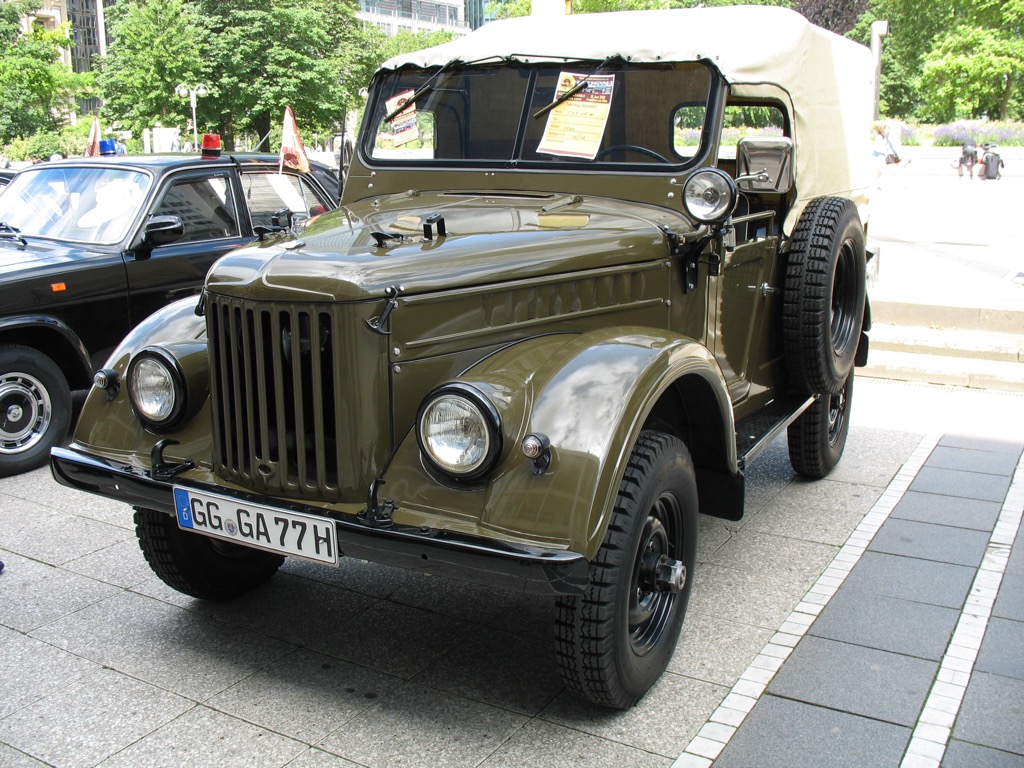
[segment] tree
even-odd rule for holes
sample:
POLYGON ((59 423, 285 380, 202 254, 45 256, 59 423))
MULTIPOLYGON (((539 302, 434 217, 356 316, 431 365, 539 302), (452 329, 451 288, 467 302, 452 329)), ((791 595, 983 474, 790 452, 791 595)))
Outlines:
POLYGON ((943 122, 970 118, 997 117, 1003 120, 1010 119, 1010 102, 1015 89, 1019 88, 1024 65, 1024 44, 1019 36, 981 27, 960 26, 938 39, 934 47, 924 58, 921 81, 922 105, 921 116, 928 121, 943 122))
MULTIPOLYGON (((889 116, 902 117, 949 114, 938 107, 942 99, 948 106, 951 83, 955 81, 967 99, 975 91, 990 99, 991 85, 982 81, 996 76, 992 70, 1002 67, 995 60, 1005 61, 1008 54, 1006 41, 996 44, 983 38, 1020 40, 1024 29, 1024 0, 869 0, 868 9, 849 36, 866 43, 870 39, 870 24, 877 19, 889 20, 890 33, 883 46, 881 87, 882 111, 889 116), (990 60, 990 64, 961 66, 950 57, 954 49, 971 59, 980 54, 990 60), (922 91, 925 66, 931 60, 928 88, 939 87, 944 95, 939 96, 922 91), (957 44, 954 38, 966 34, 974 44, 983 46, 987 53, 957 44)), ((1020 89, 1021 67, 1019 63, 1002 84, 1010 88, 1010 95, 1005 96, 1008 106, 1020 89)), ((972 107, 961 106, 961 111, 984 112, 981 95, 972 107)))
POLYGON ((158 121, 166 126, 182 125, 191 119, 189 102, 174 94, 176 86, 182 83, 193 85, 201 83, 208 73, 204 69, 205 54, 209 46, 209 37, 193 4, 184 0, 136 0, 130 3, 117 3, 110 10, 112 40, 107 57, 101 60, 98 80, 104 99, 102 114, 106 120, 130 129, 137 136, 158 121))
POLYGON ((350 71, 364 73, 369 66, 367 38, 355 16, 356 5, 350 0, 286 0, 272 4, 259 0, 198 0, 211 32, 210 69, 217 74, 207 104, 217 105, 215 122, 219 125, 226 148, 233 148, 237 136, 248 130, 260 137, 260 146, 267 148, 267 137, 287 105, 291 105, 302 129, 311 132, 328 130, 340 122, 350 104, 354 104, 367 80, 350 76, 350 71))
POLYGON ((844 35, 854 28, 859 17, 867 10, 868 0, 797 0, 795 8, 810 21, 815 24, 838 34, 844 35))
POLYGON ((31 0, 4 0, 0 5, 0 92, 4 98, 3 108, 0 112, 0 145, 18 137, 28 137, 40 131, 56 129, 62 121, 59 115, 70 108, 74 95, 86 88, 90 78, 76 75, 59 61, 60 49, 70 46, 66 24, 57 30, 48 31, 34 25, 29 33, 21 34, 20 17, 34 13, 41 5, 31 0))

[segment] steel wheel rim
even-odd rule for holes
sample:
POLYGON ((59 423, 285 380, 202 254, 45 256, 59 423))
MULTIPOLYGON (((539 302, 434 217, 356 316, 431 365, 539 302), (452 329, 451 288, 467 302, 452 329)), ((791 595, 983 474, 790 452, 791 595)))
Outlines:
POLYGON ((657 644, 672 616, 678 595, 670 591, 654 589, 645 576, 643 567, 645 558, 655 558, 660 555, 667 555, 674 558, 681 549, 681 542, 673 542, 674 534, 678 527, 677 521, 682 518, 677 500, 669 494, 663 494, 653 505, 645 520, 638 546, 631 584, 628 614, 630 646, 636 654, 642 656, 650 652, 657 644))
POLYGON ((846 387, 844 386, 843 391, 835 395, 829 396, 828 411, 828 438, 829 444, 833 446, 837 443, 842 432, 846 416, 846 387))
POLYGON ((857 298, 857 286, 855 282, 857 253, 853 241, 848 239, 843 242, 838 255, 832 286, 830 328, 833 351, 840 356, 851 343, 856 319, 851 309, 857 298))
POLYGON ((28 374, 17 372, 10 372, 0 377, 0 455, 15 455, 29 450, 42 441, 52 419, 52 407, 48 391, 38 379, 28 374))

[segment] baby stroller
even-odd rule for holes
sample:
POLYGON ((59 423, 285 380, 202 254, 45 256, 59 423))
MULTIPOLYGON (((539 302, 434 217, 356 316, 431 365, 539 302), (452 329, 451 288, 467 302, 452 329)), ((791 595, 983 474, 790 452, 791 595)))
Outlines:
POLYGON ((1001 170, 1004 166, 1001 156, 996 152, 998 145, 994 143, 986 143, 982 145, 983 153, 980 163, 981 169, 979 177, 984 180, 997 180, 1001 178, 1001 170))

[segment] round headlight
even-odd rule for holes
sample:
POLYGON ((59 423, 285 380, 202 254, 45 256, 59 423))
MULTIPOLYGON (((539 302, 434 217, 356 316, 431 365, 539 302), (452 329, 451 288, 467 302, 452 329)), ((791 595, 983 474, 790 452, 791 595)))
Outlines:
POLYGON ((181 411, 184 403, 185 396, 181 375, 171 357, 163 355, 160 350, 148 349, 143 351, 133 359, 128 368, 127 382, 128 392, 133 408, 140 419, 151 426, 161 427, 173 422, 181 411))
POLYGON ((703 223, 713 223, 724 221, 734 211, 737 200, 737 192, 735 184, 725 172, 715 168, 705 168, 696 172, 688 178, 683 187, 683 202, 687 212, 694 218, 703 223))
POLYGON ((491 403, 480 393, 471 387, 450 385, 430 395, 421 407, 418 422, 417 436, 422 451, 432 464, 445 473, 454 477, 469 479, 478 477, 492 468, 501 451, 501 437, 498 414, 491 403))

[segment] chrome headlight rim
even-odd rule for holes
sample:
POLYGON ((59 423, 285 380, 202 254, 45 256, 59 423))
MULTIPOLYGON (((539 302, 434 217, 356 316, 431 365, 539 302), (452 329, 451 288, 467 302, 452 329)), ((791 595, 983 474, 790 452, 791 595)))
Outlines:
POLYGON ((723 170, 707 166, 696 171, 687 178, 683 185, 682 200, 685 211, 693 218, 704 224, 724 223, 732 214, 738 202, 738 190, 732 178, 723 170), (708 212, 691 206, 691 198, 703 198, 709 188, 717 192, 721 201, 708 212), (694 188, 702 184, 708 185, 701 195, 694 195, 694 188))
POLYGON ((430 392, 420 405, 416 422, 416 436, 420 451, 432 468, 453 481, 470 481, 477 480, 490 472, 497 463, 502 453, 503 443, 500 414, 490 399, 477 388, 467 384, 455 382, 444 385, 430 392), (486 434, 486 446, 478 459, 462 471, 441 460, 432 449, 425 425, 433 408, 446 400, 458 401, 468 405, 486 434))
POLYGON ((167 350, 157 346, 150 346, 141 350, 132 357, 126 372, 125 381, 130 403, 137 418, 145 425, 153 429, 166 430, 179 424, 186 409, 188 398, 184 374, 176 357, 167 350), (167 414, 161 417, 154 417, 140 401, 139 385, 137 377, 141 366, 147 363, 154 363, 164 370, 170 385, 169 390, 171 401, 167 414))

